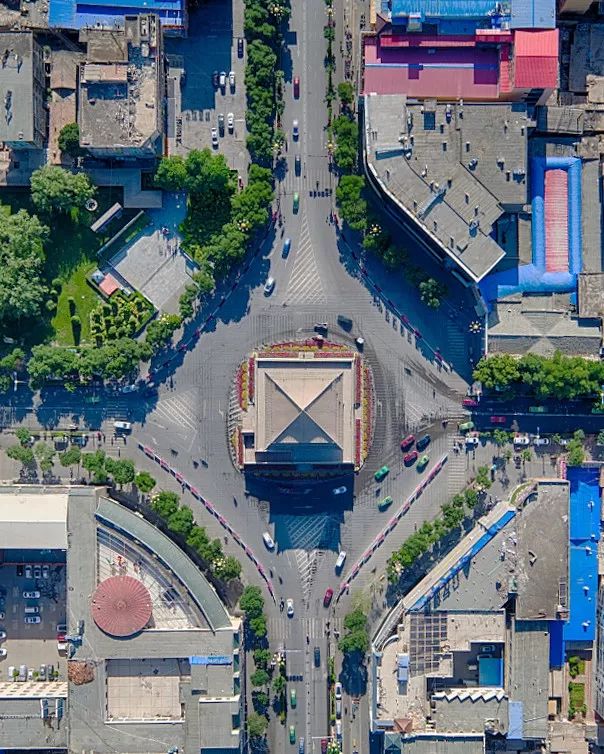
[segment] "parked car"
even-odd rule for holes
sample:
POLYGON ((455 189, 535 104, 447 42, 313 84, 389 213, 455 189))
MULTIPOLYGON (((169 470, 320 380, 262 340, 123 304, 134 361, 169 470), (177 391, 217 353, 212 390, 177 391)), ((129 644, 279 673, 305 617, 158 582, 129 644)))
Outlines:
POLYGON ((6 618, 5 612, 4 611, 0 611, 0 619, 3 620, 6 618))
POLYGON ((285 259, 287 257, 291 249, 291 240, 290 238, 286 238, 283 245, 282 255, 285 259))
POLYGON ((40 565, 35 565, 33 571, 33 575, 35 579, 39 579, 41 578, 42 570, 40 565))
POLYGON ((46 579, 50 577, 50 570, 48 565, 44 565, 42 568, 42 578, 46 579))
POLYGON ((379 511, 385 511, 393 502, 393 498, 390 496, 388 496, 384 498, 378 503, 378 507, 379 511))
POLYGON ((294 119, 292 125, 292 136, 294 140, 298 140, 299 138, 299 124, 297 119, 294 119))
POLYGON ((336 682, 335 685, 334 689, 335 697, 336 700, 341 700, 342 698, 342 685, 340 682, 336 682))
POLYGON ((546 446, 550 444, 550 442, 549 438, 541 437, 536 437, 534 438, 533 439, 533 445, 538 446, 546 446))
POLYGON ((242 37, 238 37, 237 42, 237 53, 239 58, 242 58, 244 53, 244 40, 242 37))
POLYGON ((316 646, 314 648, 314 663, 315 667, 320 667, 321 663, 320 647, 316 646))
POLYGON ((6 632, 4 631, 0 631, 0 641, 2 641, 6 640, 7 636, 6 632))
POLYGON ((507 418, 504 416, 491 416, 489 421, 493 424, 504 424, 507 422, 507 418))
POLYGON ((27 624, 37 624, 41 623, 41 619, 40 616, 26 616, 24 619, 24 623, 27 624))
POLYGON ((27 614, 39 614, 40 612, 40 607, 37 605, 28 605, 24 607, 24 612, 27 616, 27 614))
POLYGON ((515 434, 513 440, 514 445, 524 446, 528 446, 530 443, 530 439, 528 435, 524 434, 515 434))
POLYGON ((39 668, 39 680, 44 681, 47 679, 47 668, 46 664, 41 664, 39 668))
POLYGON ((230 111, 227 115, 227 128, 229 132, 229 133, 233 133, 234 129, 234 114, 230 111))
POLYGON ((478 402, 477 400, 473 398, 468 397, 463 399, 462 404, 463 407, 470 408, 476 407, 478 406, 478 402))
POLYGON ((406 466, 409 466, 413 464, 417 459, 419 455, 417 451, 413 450, 405 455, 403 458, 403 461, 406 466))
POLYGON ((344 494, 348 491, 346 486, 339 486, 341 487, 334 488, 332 492, 333 495, 337 495, 344 494))
POLYGON ((223 92, 226 87, 226 74, 223 70, 219 75, 219 85, 220 87, 223 92))
POLYGON ((423 471, 429 462, 429 456, 426 454, 422 456, 418 462, 417 467, 416 467, 419 472, 423 471))
POLYGON ((294 744, 296 740, 296 735, 295 726, 291 725, 289 727, 289 740, 290 744, 294 744))
POLYGON ((22 593, 23 599, 39 599, 40 597, 40 592, 36 590, 32 590, 30 591, 24 590, 22 593))
POLYGON ((236 81, 235 72, 230 70, 229 75, 229 84, 231 91, 235 91, 236 81))
POLYGON ((351 329, 353 325, 353 321, 351 318, 344 315, 337 315, 337 321, 340 326, 347 331, 351 329))
POLYGON ((218 71, 214 71, 212 75, 212 83, 214 88, 218 88, 219 84, 219 75, 218 71))
POLYGON ((213 148, 218 148, 219 143, 218 136, 218 131, 215 127, 211 127, 211 140, 213 148))
POLYGON ((26 665, 22 665, 19 667, 19 671, 18 680, 21 681, 25 681, 27 678, 28 669, 26 665))
POLYGON ((343 565, 345 561, 347 555, 346 551, 340 551, 338 557, 336 561, 335 566, 336 571, 342 568, 343 565))
POLYGON ((292 617, 294 616, 294 603, 292 598, 288 598, 286 602, 286 608, 287 616, 291 618, 292 617))
POLYGON ((269 277, 266 281, 264 288, 264 294, 268 296, 269 295, 273 292, 275 285, 275 280, 273 277, 269 277))
POLYGON ((293 209, 294 213, 297 213, 299 209, 299 194, 298 192, 294 192, 293 197, 293 209))
POLYGON ((480 443, 479 437, 477 434, 474 434, 466 436, 465 440, 465 444, 468 446, 476 446, 480 443))
POLYGON ((384 464, 374 475, 374 479, 379 482, 383 480, 388 474, 390 470, 388 466, 384 464))
POLYGON ((269 533, 270 532, 264 532, 262 536, 264 542, 266 546, 269 550, 273 550, 275 546, 275 545, 274 541, 269 533))
POLYGON ((30 565, 26 565, 25 568, 25 578, 31 579, 33 576, 33 567, 30 565))
POLYGON ((332 588, 328 588, 325 593, 324 597, 323 604, 325 608, 329 607, 330 604, 333 596, 333 590, 332 588))
POLYGON ((409 435, 401 441, 400 446, 400 447, 402 451, 406 451, 410 449, 414 443, 416 438, 415 437, 413 434, 409 435))
POLYGON ((15 670, 16 670, 15 666, 8 666, 7 676, 10 681, 14 681, 15 679, 15 670))
POLYGON ((294 98, 299 98, 300 94, 300 80, 298 76, 293 77, 293 92, 294 98))
POLYGON ((24 574, 24 568, 23 564, 18 564, 16 568, 16 573, 17 577, 22 577, 24 574))
POLYGON ((125 421, 120 421, 114 421, 113 425, 115 430, 127 432, 131 430, 132 426, 131 422, 125 421))
POLYGON ((218 116, 217 120, 219 133, 221 136, 224 135, 225 123, 225 118, 223 113, 219 113, 218 116))
POLYGON ((416 446, 417 450, 420 451, 427 447, 430 444, 431 440, 431 435, 427 434, 417 441, 416 446))

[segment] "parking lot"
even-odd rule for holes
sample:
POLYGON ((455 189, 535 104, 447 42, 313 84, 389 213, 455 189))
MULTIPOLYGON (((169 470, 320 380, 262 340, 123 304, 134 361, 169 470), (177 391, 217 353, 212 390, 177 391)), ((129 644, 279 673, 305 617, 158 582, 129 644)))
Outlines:
POLYGON ((64 563, 45 563, 27 562, 23 564, 4 564, 0 569, 0 589, 2 593, 0 628, 6 635, 0 646, 7 654, 0 659, 0 680, 4 682, 15 680, 48 680, 50 666, 59 673, 59 678, 64 680, 66 676, 66 657, 59 654, 57 640, 57 626, 65 623, 65 576, 66 568, 64 563), (26 672, 19 673, 21 666, 27 666, 26 672))
POLYGON ((224 154, 230 167, 235 170, 244 178, 247 174, 248 156, 245 147, 246 132, 245 123, 246 98, 244 85, 245 45, 242 57, 237 54, 237 39, 243 36, 243 4, 238 0, 226 4, 212 0, 191 12, 188 38, 184 39, 166 39, 166 48, 175 66, 182 66, 182 77, 178 68, 171 67, 169 76, 175 80, 174 111, 168 114, 169 122, 168 153, 185 155, 192 149, 210 148, 224 154), (212 77, 214 72, 226 73, 225 87, 214 87, 212 77), (211 129, 216 128, 219 133, 217 150, 212 146, 211 129), (235 117, 231 134, 226 126, 229 112, 235 117), (225 126, 223 133, 218 128, 218 114, 224 115, 225 126), (229 85, 228 76, 231 71, 235 74, 235 86, 229 85))

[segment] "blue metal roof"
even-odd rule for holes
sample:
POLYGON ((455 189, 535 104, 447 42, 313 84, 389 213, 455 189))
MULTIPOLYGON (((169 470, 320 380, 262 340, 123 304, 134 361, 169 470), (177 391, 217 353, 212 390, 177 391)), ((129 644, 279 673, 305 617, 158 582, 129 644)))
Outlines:
POLYGON ((422 18, 485 18, 493 13, 497 4, 496 0, 392 0, 392 18, 395 23, 397 17, 405 17, 416 13, 422 18))
POLYGON ((55 28, 79 29, 88 26, 92 27, 98 24, 107 27, 117 24, 123 28, 125 15, 136 15, 140 13, 155 13, 159 16, 161 23, 173 26, 183 26, 184 8, 184 0, 116 0, 104 3, 97 0, 50 0, 49 15, 49 26, 55 28))
POLYGON ((508 708, 508 731, 507 738, 511 740, 523 740, 524 737, 523 724, 524 717, 523 712, 523 703, 516 701, 509 701, 508 708))
POLYGON ((512 5, 511 22, 511 28, 516 29, 553 29, 556 25, 556 5, 555 0, 511 0, 512 5))
POLYGON ((567 478, 570 484, 570 538, 573 542, 590 540, 595 543, 600 539, 600 532, 599 520, 600 512, 600 498, 598 474, 598 469, 569 468, 567 474, 567 478))
POLYGON ((550 668, 561 668, 564 664, 565 649, 563 636, 564 626, 563 621, 550 621, 549 624, 550 649, 549 658, 549 662, 550 668))

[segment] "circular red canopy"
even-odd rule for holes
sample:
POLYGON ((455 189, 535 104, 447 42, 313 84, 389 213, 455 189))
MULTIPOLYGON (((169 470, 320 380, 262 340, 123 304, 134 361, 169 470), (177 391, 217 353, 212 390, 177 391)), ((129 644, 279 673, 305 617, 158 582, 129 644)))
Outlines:
POLYGON ((93 595, 91 603, 91 610, 93 618, 98 627, 108 634, 116 636, 129 636, 142 630, 149 622, 152 612, 151 598, 148 590, 139 580, 129 576, 115 576, 107 579, 98 586, 93 595))

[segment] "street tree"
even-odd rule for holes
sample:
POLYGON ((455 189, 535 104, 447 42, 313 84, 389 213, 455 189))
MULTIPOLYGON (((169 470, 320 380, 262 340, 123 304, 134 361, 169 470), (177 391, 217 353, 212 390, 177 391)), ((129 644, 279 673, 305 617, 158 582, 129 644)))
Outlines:
POLYGON ((262 615, 253 618, 249 621, 249 625, 250 629, 253 633, 257 640, 263 639, 267 634, 266 616, 262 615))
POLYGON ((151 508, 162 518, 166 520, 175 513, 178 508, 180 503, 180 499, 178 495, 171 491, 161 491, 152 497, 151 504, 151 508))
POLYGON ((260 588, 256 586, 246 586, 243 591, 239 601, 241 609, 243 610, 248 619, 254 618, 259 616, 263 613, 264 601, 260 588))
POLYGON ((80 156, 84 151, 80 146, 80 132, 78 124, 74 122, 70 123, 67 123, 60 131, 58 139, 58 147, 61 152, 74 158, 80 156))
POLYGON ((285 689, 286 685, 286 680, 281 674, 277 674, 274 679, 272 684, 273 688, 273 692, 278 696, 282 694, 285 689))
POLYGON ((532 451, 528 448, 526 448, 522 450, 521 455, 521 459, 524 466, 526 462, 528 462, 532 460, 532 451))
POLYGON ((200 556, 202 553, 207 546, 209 541, 205 528, 196 524, 192 528, 187 537, 187 544, 195 550, 200 556))
POLYGON ((266 717, 255 712, 251 712, 247 717, 247 727, 250 738, 254 739, 261 738, 265 735, 268 724, 266 717))
POLYGON ((95 484, 103 484, 107 482, 108 477, 105 468, 106 457, 105 452, 101 450, 83 454, 82 457, 82 465, 88 472, 95 484))
POLYGON ((225 581, 231 581, 240 577, 242 567, 241 563, 233 556, 226 556, 217 562, 214 571, 217 577, 225 581))
POLYGON ((365 187, 365 182, 362 176, 354 175, 345 175, 341 177, 336 190, 336 200, 343 218, 353 230, 361 231, 365 229, 367 222, 367 203, 362 197, 362 193, 365 187))
POLYGON ((253 655, 255 666, 260 669, 266 669, 271 659, 272 654, 270 650, 266 648, 258 648, 253 650, 253 655))
POLYGON ((141 493, 146 494, 150 493, 156 485, 156 481, 149 472, 143 470, 136 474, 134 481, 135 485, 141 493))
POLYGON ((493 440, 497 447, 500 448, 507 444, 510 440, 510 436, 508 432, 504 430, 499 429, 495 429, 493 433, 493 440))
POLYGON ((21 348, 14 348, 12 351, 0 359, 0 392, 8 391, 13 385, 13 375, 18 372, 22 371, 24 365, 25 353, 21 348))
POLYGON ((604 446, 604 430, 601 430, 598 434, 597 436, 596 443, 598 446, 604 446))
POLYGON ((6 447, 6 455, 10 458, 19 462, 24 466, 33 466, 35 459, 34 454, 32 449, 28 447, 24 447, 19 444, 6 447))
POLYGON ((585 452, 582 441, 574 436, 568 443, 566 448, 567 452, 567 466, 581 466, 585 460, 585 452))
POLYGON ((154 179, 156 186, 167 191, 175 191, 187 189, 187 170, 185 160, 180 155, 174 155, 169 157, 163 157, 160 161, 154 179))
POLYGON ((15 430, 15 435, 19 441, 22 446, 27 446, 31 444, 32 436, 30 430, 24 427, 20 427, 15 430))
POLYGON ((343 106, 349 106, 353 102, 354 98, 354 90, 353 86, 350 82, 346 81, 338 84, 337 90, 338 94, 338 98, 343 106))
POLYGON ((488 466, 478 466, 475 482, 476 487, 480 490, 485 490, 489 489, 492 485, 492 483, 488 466))
POLYGON ((28 363, 28 369, 31 385, 34 389, 41 387, 48 378, 68 379, 77 376, 79 364, 78 354, 71 349, 45 345, 40 345, 32 347, 32 355, 28 363))
POLYGON ((39 315, 46 290, 42 276, 43 266, 45 259, 44 244, 48 237, 48 228, 41 223, 35 215, 29 215, 24 209, 9 215, 4 208, 0 215, 0 321, 6 323, 16 323, 25 318, 31 318, 39 315))
POLYGON ((148 324, 146 332, 146 342, 151 346, 154 351, 158 351, 168 343, 176 330, 182 323, 180 316, 173 314, 165 313, 148 324))
POLYGON ((117 483, 121 489, 124 484, 129 484, 133 482, 136 474, 133 462, 128 459, 117 459, 107 458, 105 466, 106 470, 112 477, 115 483, 117 483))
POLYGON ((35 457, 37 459, 41 469, 45 474, 53 469, 53 461, 55 454, 54 448, 48 444, 43 442, 37 442, 33 449, 35 457))
POLYGON ((71 214, 75 218, 88 200, 94 197, 96 190, 85 173, 72 173, 58 166, 52 165, 46 165, 33 172, 31 178, 31 192, 32 200, 37 209, 48 216, 54 213, 71 214))
POLYGON ((260 687, 267 686, 269 682, 269 676, 266 670, 258 669, 250 675, 250 681, 253 686, 260 687))
POLYGON ((61 465, 65 467, 69 467, 77 464, 79 465, 81 461, 81 456, 82 456, 80 448, 76 446, 72 446, 72 447, 65 451, 59 454, 58 458, 61 465))
POLYGON ((190 508, 183 505, 171 515, 167 521, 168 527, 172 532, 185 538, 188 536, 191 531, 194 524, 193 514, 190 508))
POLYGON ((433 278, 429 278, 418 283, 421 301, 431 308, 435 309, 439 308, 442 300, 446 294, 446 286, 433 278))

